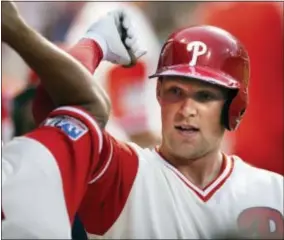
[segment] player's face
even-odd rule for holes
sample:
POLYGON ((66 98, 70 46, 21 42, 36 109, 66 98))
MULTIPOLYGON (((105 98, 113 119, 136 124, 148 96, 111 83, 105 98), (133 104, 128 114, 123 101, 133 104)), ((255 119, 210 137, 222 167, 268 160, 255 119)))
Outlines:
POLYGON ((157 89, 157 97, 161 107, 162 123, 162 134, 163 136, 162 147, 169 155, 187 160, 200 158, 208 153, 220 148, 220 144, 225 130, 221 123, 221 113, 226 97, 226 93, 225 89, 203 82, 190 79, 183 79, 175 77, 168 77, 158 82, 157 89))

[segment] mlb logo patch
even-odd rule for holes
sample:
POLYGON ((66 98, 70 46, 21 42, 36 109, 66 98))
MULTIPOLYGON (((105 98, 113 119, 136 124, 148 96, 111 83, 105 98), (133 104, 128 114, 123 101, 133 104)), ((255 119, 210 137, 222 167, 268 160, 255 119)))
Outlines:
POLYGON ((68 137, 74 141, 78 140, 79 139, 85 134, 86 134, 88 130, 87 126, 83 124, 83 123, 76 119, 68 116, 58 116, 51 118, 47 119, 43 125, 46 126, 50 126, 58 128, 62 130, 68 137))

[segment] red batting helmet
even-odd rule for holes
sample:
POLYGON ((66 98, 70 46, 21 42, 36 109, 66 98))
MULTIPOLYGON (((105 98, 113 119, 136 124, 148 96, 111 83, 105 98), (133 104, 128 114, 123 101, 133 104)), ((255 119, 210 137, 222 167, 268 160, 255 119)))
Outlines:
POLYGON ((162 48, 156 73, 150 77, 176 76, 192 78, 217 85, 232 90, 229 98, 226 102, 223 111, 222 120, 228 130, 233 130, 237 128, 246 109, 248 100, 249 62, 248 54, 243 46, 234 36, 222 29, 211 26, 196 26, 185 28, 174 33, 170 36, 162 48))

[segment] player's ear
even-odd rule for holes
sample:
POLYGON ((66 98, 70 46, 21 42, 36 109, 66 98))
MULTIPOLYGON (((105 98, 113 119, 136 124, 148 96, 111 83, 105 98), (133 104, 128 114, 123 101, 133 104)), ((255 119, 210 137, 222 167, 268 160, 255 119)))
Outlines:
POLYGON ((161 101, 161 96, 162 82, 162 78, 158 78, 157 82, 156 91, 156 96, 157 100, 159 103, 160 105, 161 101))

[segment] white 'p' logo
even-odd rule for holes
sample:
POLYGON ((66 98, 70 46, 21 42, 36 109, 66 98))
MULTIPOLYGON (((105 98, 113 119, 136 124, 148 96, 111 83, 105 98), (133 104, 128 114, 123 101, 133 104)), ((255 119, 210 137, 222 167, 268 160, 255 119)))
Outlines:
POLYGON ((197 58, 202 55, 206 53, 207 52, 207 48, 206 44, 200 41, 192 41, 194 42, 190 42, 187 46, 187 50, 190 51, 192 51, 192 58, 190 62, 189 63, 190 66, 195 66, 197 61, 197 58))

